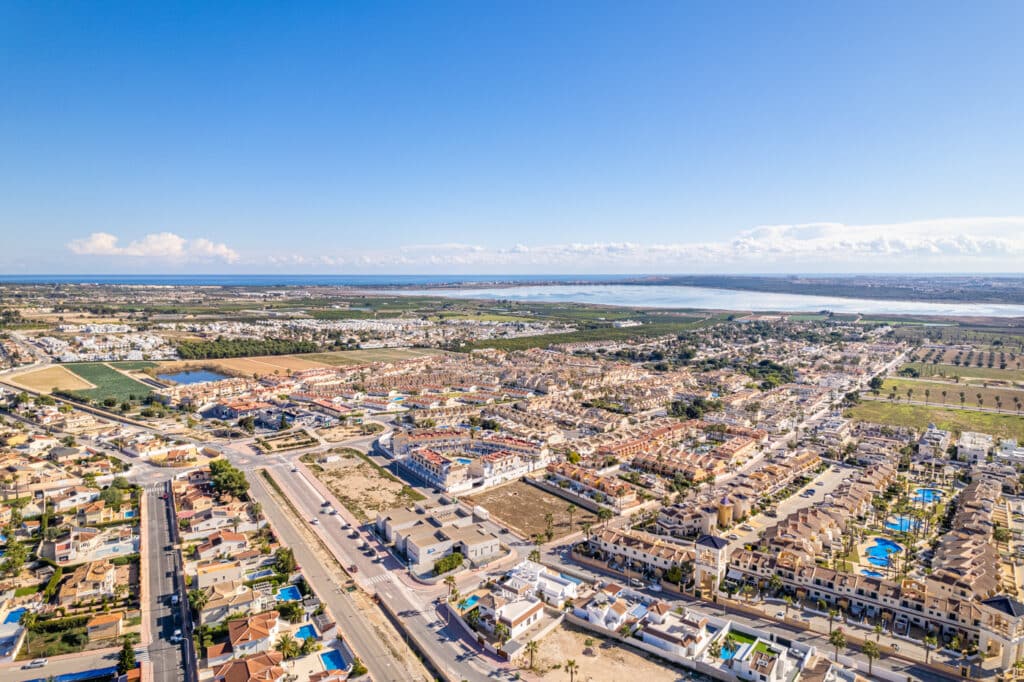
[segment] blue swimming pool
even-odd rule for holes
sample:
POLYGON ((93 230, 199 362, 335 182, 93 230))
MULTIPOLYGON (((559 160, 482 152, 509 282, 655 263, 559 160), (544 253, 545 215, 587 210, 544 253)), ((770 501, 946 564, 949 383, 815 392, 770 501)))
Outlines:
POLYGON ((129 510, 125 511, 124 516, 127 519, 134 518, 136 514, 134 510, 129 510))
POLYGON ((461 464, 468 465, 472 463, 472 460, 468 458, 460 457, 455 459, 457 460, 456 461, 461 464))
POLYGON ((879 578, 884 577, 883 573, 877 571, 865 569, 861 569, 861 574, 868 577, 879 578))
POLYGON ((739 649, 731 649, 727 647, 723 646, 721 650, 720 656, 723 661, 727 661, 731 659, 735 656, 739 649))
POLYGON ((887 529, 899 532, 908 532, 919 527, 920 525, 920 521, 915 520, 908 516, 904 515, 898 515, 885 522, 885 526, 887 529))
POLYGON ((6 624, 19 623, 23 615, 27 610, 26 608, 19 608, 12 610, 8 613, 3 622, 6 624))
POLYGON ((884 567, 888 567, 890 563, 889 555, 902 551, 902 546, 897 543, 887 539, 881 538, 875 538, 873 545, 869 547, 866 551, 869 563, 875 566, 884 567))
POLYGON ((930 488, 919 488, 915 490, 915 495, 913 499, 915 502, 930 503, 935 502, 942 499, 943 495, 941 490, 930 488))
POLYGON ((276 598, 279 601, 297 601, 301 599, 301 594, 296 586, 292 585, 288 585, 288 586, 280 588, 277 593, 276 598))
POLYGON ((317 639, 317 634, 315 628, 311 625, 307 624, 298 629, 295 634, 295 637, 299 639, 317 639))
POLYGON ((271 568, 251 573, 246 576, 246 580, 255 580, 273 575, 275 573, 271 568))
POLYGON ((469 597, 461 602, 460 601, 459 608, 461 610, 466 610, 474 606, 479 600, 479 596, 474 594, 469 597))
POLYGON ((339 650, 334 649, 320 654, 321 661, 327 671, 338 670, 348 670, 350 665, 345 659, 342 653, 339 650))

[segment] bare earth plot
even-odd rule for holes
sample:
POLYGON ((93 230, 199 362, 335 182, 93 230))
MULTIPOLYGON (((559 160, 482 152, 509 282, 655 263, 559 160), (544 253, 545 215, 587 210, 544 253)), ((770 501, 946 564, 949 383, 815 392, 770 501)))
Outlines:
POLYGON ((394 508, 408 506, 423 498, 399 479, 393 479, 362 458, 347 449, 337 453, 329 453, 338 457, 337 461, 321 464, 308 464, 309 456, 302 456, 310 470, 331 490, 341 503, 361 521, 366 522, 376 517, 376 512, 394 508))
POLYGON ((312 359, 327 365, 347 365, 377 362, 393 362, 427 356, 431 356, 443 354, 441 350, 429 348, 384 348, 350 351, 340 351, 305 355, 301 357, 312 359))
MULTIPOLYGON (((568 508, 570 503, 566 500, 521 481, 516 481, 474 495, 462 498, 467 502, 487 508, 493 518, 508 526, 519 534, 528 538, 546 531, 547 525, 544 517, 550 513, 554 518, 553 528, 555 537, 561 537, 570 534, 568 508)), ((596 515, 578 506, 572 518, 574 528, 578 531, 583 523, 595 524, 597 519, 596 515)))
POLYGON ((602 639, 593 634, 569 624, 563 624, 553 630, 539 642, 539 648, 534 660, 535 668, 542 678, 561 681, 569 679, 564 667, 565 660, 574 660, 579 667, 573 678, 580 682, 633 682, 638 679, 647 682, 674 682, 686 678, 686 674, 664 662, 646 656, 615 641, 602 639), (592 640, 591 645, 587 646, 588 640, 592 640))
POLYGON ((62 366, 51 366, 12 377, 11 381, 31 390, 48 393, 54 389, 72 391, 93 389, 95 386, 62 366))

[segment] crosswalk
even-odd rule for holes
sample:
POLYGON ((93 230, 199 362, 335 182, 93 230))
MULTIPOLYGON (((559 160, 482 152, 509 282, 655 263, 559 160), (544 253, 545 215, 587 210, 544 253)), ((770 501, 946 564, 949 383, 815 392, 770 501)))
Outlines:
POLYGON ((148 647, 140 647, 135 649, 135 655, 136 661, 142 662, 143 661, 150 661, 151 657, 149 652, 148 647))
POLYGON ((384 583, 392 581, 392 575, 389 573, 386 573, 368 578, 363 581, 366 584, 371 584, 371 585, 384 583))

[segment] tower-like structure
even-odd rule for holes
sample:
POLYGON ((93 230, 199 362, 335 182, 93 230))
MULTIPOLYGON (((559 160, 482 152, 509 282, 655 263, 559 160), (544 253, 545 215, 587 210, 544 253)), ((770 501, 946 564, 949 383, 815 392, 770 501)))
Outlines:
POLYGON ((713 535, 707 534, 700 537, 695 543, 695 556, 694 571, 695 583, 698 588, 712 592, 720 585, 726 574, 729 555, 729 546, 727 540, 713 535))

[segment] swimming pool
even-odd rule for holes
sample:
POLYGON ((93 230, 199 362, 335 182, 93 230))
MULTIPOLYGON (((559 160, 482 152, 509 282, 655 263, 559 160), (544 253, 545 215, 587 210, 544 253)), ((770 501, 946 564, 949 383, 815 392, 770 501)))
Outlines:
POLYGON ((889 555, 902 551, 902 546, 897 543, 887 539, 881 538, 874 538, 874 544, 867 549, 868 562, 874 566, 887 567, 890 565, 889 555))
POLYGON ((456 461, 461 464, 468 465, 472 463, 472 460, 468 458, 460 457, 455 459, 457 460, 456 461))
POLYGON ((12 610, 8 613, 3 622, 6 624, 19 623, 23 615, 27 610, 26 608, 19 608, 12 610))
POLYGON ((276 598, 279 601, 297 601, 301 599, 301 594, 295 585, 288 585, 288 586, 280 588, 277 593, 276 598))
POLYGON ((311 625, 307 624, 298 629, 295 634, 295 637, 299 639, 317 639, 317 634, 315 628, 311 625))
POLYGON ((255 580, 273 575, 275 573, 271 568, 263 570, 248 574, 245 578, 250 581, 255 580))
POLYGON ((127 519, 134 518, 135 516, 135 511, 133 510, 129 510, 125 511, 124 516, 127 519))
POLYGON ((327 671, 338 670, 348 670, 350 665, 339 650, 334 649, 320 654, 321 661, 327 671))
POLYGON ((899 515, 885 522, 885 526, 887 529, 899 532, 908 532, 919 527, 920 525, 920 521, 915 520, 908 516, 904 515, 899 515))
POLYGON ((459 605, 459 609, 464 611, 474 606, 479 600, 479 596, 474 594, 462 601, 459 605))
POLYGON ((884 576, 884 574, 880 572, 866 569, 861 569, 861 574, 868 577, 880 578, 884 576))
POLYGON ((919 488, 915 490, 915 495, 913 499, 916 502, 931 503, 942 499, 943 495, 942 491, 934 488, 919 488))

